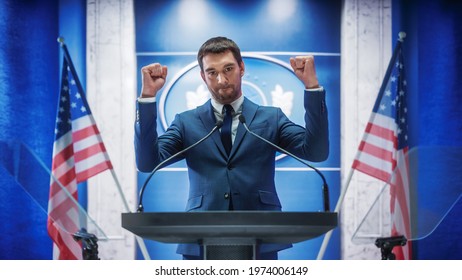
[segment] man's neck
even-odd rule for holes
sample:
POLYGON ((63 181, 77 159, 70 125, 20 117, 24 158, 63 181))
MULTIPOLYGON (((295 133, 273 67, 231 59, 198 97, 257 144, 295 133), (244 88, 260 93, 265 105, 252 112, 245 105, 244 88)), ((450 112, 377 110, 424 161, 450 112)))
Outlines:
MULTIPOLYGON (((244 100, 244 95, 241 94, 240 97, 239 97, 229 104, 233 107, 234 111, 237 112, 244 100)), ((212 105, 214 109, 218 112, 222 112, 223 106, 226 105, 219 102, 212 97, 211 100, 212 105)))

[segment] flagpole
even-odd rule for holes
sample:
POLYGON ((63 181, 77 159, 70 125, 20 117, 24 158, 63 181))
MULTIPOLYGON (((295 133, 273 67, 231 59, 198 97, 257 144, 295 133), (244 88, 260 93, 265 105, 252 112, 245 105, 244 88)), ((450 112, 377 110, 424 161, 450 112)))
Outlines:
MULTIPOLYGON (((65 45, 63 37, 58 37, 57 41, 63 49, 65 57, 69 64, 70 69, 78 87, 81 89, 83 89, 74 66, 66 45, 65 45)), ((124 206, 126 210, 131 213, 127 200, 123 192, 120 184, 115 172, 113 168, 109 170, 116 184, 117 189, 121 197, 124 206)), ((135 235, 135 239, 137 240, 138 244, 143 255, 146 260, 150 260, 150 257, 143 239, 135 235)), ((110 162, 109 154, 107 155, 110 162)))
MULTIPOLYGON (((347 191, 349 186, 355 169, 351 168, 344 187, 343 187, 335 208, 334 212, 339 213, 341 205, 342 205, 347 191)), ((322 260, 324 256, 325 251, 330 240, 333 230, 329 230, 324 237, 322 244, 318 253, 317 260, 322 260)), ((389 62, 394 61, 398 53, 399 48, 400 48, 403 41, 406 36, 406 32, 398 32, 398 41, 391 58, 389 62)), ((379 91, 379 94, 383 94, 386 87, 386 83, 391 73, 393 65, 389 63, 388 67, 379 91)), ((354 157, 356 158, 359 152, 359 149, 354 157)), ((370 119, 373 118, 371 114, 370 119)), ((381 98, 377 98, 378 101, 381 98)))
MULTIPOLYGON (((111 169, 111 173, 116 184, 118 190, 120 194, 124 205, 126 210, 127 211, 131 213, 128 203, 122 191, 122 189, 117 176, 114 170, 115 169, 111 169)), ((143 239, 136 235, 135 234, 135 239, 136 239, 140 247, 140 249, 145 259, 146 260, 150 260, 150 257, 146 247, 143 239)))

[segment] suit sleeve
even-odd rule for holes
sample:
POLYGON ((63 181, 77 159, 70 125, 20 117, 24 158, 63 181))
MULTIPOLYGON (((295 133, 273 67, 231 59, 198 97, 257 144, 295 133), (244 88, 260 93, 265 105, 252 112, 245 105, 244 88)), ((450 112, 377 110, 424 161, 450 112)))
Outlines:
POLYGON ((312 161, 323 161, 327 159, 329 154, 329 140, 328 113, 325 100, 325 91, 323 90, 320 92, 305 92, 305 100, 304 104, 305 108, 306 139, 305 144, 305 149, 310 148, 311 152, 312 161))
POLYGON ((318 162, 326 160, 329 154, 328 112, 325 102, 325 91, 323 90, 319 92, 313 92, 305 91, 304 99, 305 115, 305 129, 289 121, 285 115, 280 120, 280 126, 281 136, 279 145, 280 145, 296 155, 309 161, 318 162))
MULTIPOLYGON (((137 118, 135 125, 135 135, 134 139, 136 162, 138 170, 142 172, 151 172, 159 163, 183 149, 182 133, 180 117, 177 115, 169 128, 163 135, 159 136, 157 132, 157 110, 156 103, 138 103, 137 118)), ((182 156, 179 156, 164 165, 167 165, 182 159, 182 156)))
POLYGON ((156 128, 157 112, 156 103, 138 103, 138 107, 135 125, 135 135, 134 139, 136 162, 138 170, 142 172, 151 172, 160 161, 157 142, 157 137, 158 137, 156 128))

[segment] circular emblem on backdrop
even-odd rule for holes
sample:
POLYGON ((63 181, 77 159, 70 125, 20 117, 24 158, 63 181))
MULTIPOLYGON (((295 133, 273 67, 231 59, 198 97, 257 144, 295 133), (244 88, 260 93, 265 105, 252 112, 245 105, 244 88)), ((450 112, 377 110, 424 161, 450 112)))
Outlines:
MULTIPOLYGON (((243 58, 245 65, 245 73, 242 82, 242 88, 244 96, 257 104, 261 105, 278 107, 294 122, 304 126, 304 87, 300 80, 296 77, 288 63, 274 58, 262 55, 243 54, 243 58)), ((204 82, 201 78, 199 65, 196 61, 182 68, 170 81, 167 85, 159 98, 159 116, 161 121, 162 127, 165 131, 178 113, 195 108, 203 104, 210 98, 210 94, 204 82)))

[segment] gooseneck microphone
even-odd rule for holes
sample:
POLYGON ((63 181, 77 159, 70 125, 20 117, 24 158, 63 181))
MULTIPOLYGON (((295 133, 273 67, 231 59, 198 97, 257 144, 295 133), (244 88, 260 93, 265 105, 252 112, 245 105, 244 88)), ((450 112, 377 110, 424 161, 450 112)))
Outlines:
POLYGON ((318 169, 305 162, 305 161, 289 152, 286 150, 271 142, 255 133, 250 130, 246 124, 245 116, 244 118, 243 114, 239 115, 239 120, 243 125, 247 132, 275 148, 280 151, 290 156, 298 161, 303 164, 314 170, 321 178, 323 182, 323 189, 322 187, 323 195, 324 212, 330 212, 330 208, 329 193, 328 186, 324 176, 323 175, 318 169))
POLYGON ((178 156, 195 147, 204 141, 208 138, 217 130, 223 125, 223 121, 219 120, 218 120, 213 128, 209 133, 199 140, 193 144, 169 157, 160 163, 153 169, 148 177, 145 181, 140 191, 139 196, 139 204, 137 210, 137 212, 143 212, 144 208, 142 202, 144 191, 148 183, 156 171, 157 171, 161 168, 169 161, 178 156))

